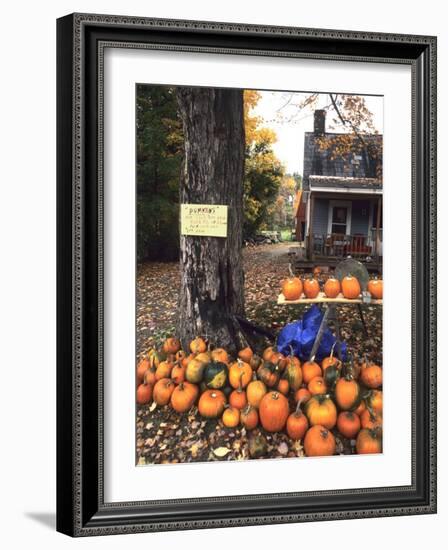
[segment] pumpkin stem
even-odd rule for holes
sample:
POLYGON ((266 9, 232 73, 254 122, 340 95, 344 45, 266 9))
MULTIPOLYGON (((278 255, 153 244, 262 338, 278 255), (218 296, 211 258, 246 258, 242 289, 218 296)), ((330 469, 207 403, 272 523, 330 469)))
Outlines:
POLYGON ((294 274, 292 268, 291 263, 289 263, 288 266, 289 273, 291 278, 294 278, 294 274))
POLYGON ((272 392, 272 399, 273 399, 277 400, 279 396, 279 393, 277 392, 272 392))
POLYGON ((298 417, 301 416, 303 414, 301 408, 301 406, 303 399, 300 399, 297 404, 294 415, 298 417))
POLYGON ((330 359, 332 360, 334 352, 334 349, 336 345, 336 341, 335 341, 332 346, 331 348, 330 359))

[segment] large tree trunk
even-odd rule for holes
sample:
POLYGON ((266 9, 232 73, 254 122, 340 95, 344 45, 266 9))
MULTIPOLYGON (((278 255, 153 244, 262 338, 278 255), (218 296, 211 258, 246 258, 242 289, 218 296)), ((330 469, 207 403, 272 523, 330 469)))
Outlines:
POLYGON ((179 310, 179 336, 184 346, 195 336, 207 337, 214 345, 224 347, 233 353, 244 343, 235 316, 244 314, 244 278, 242 260, 243 191, 244 149, 243 92, 239 90, 200 88, 177 88, 177 97, 184 130, 185 156, 180 185, 180 203, 228 205, 228 238, 184 236, 180 237, 180 261, 181 283, 179 310))

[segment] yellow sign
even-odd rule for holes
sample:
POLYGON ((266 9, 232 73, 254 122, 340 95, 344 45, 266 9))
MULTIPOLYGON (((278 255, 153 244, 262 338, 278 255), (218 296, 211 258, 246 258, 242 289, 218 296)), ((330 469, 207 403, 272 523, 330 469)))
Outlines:
POLYGON ((224 205, 196 204, 181 204, 181 235, 201 236, 222 237, 227 237, 227 228, 228 206, 224 205))

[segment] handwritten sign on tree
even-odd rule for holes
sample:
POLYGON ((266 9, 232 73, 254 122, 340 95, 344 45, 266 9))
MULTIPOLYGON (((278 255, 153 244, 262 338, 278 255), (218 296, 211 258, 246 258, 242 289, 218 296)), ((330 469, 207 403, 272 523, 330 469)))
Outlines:
POLYGON ((192 204, 181 204, 181 235, 200 236, 227 237, 227 227, 228 205, 192 204))

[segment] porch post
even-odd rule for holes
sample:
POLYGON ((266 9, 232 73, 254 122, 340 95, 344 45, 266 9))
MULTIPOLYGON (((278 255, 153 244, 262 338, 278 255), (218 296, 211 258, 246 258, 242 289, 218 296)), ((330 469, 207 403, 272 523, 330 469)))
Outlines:
POLYGON ((310 208, 309 213, 308 236, 308 257, 310 260, 314 260, 313 243, 313 227, 314 205, 314 197, 313 193, 310 193, 310 208))
POLYGON ((376 252, 376 257, 377 265, 379 265, 379 256, 380 234, 380 227, 381 211, 382 203, 382 199, 381 195, 378 199, 377 206, 376 230, 376 246, 375 244, 376 252))

